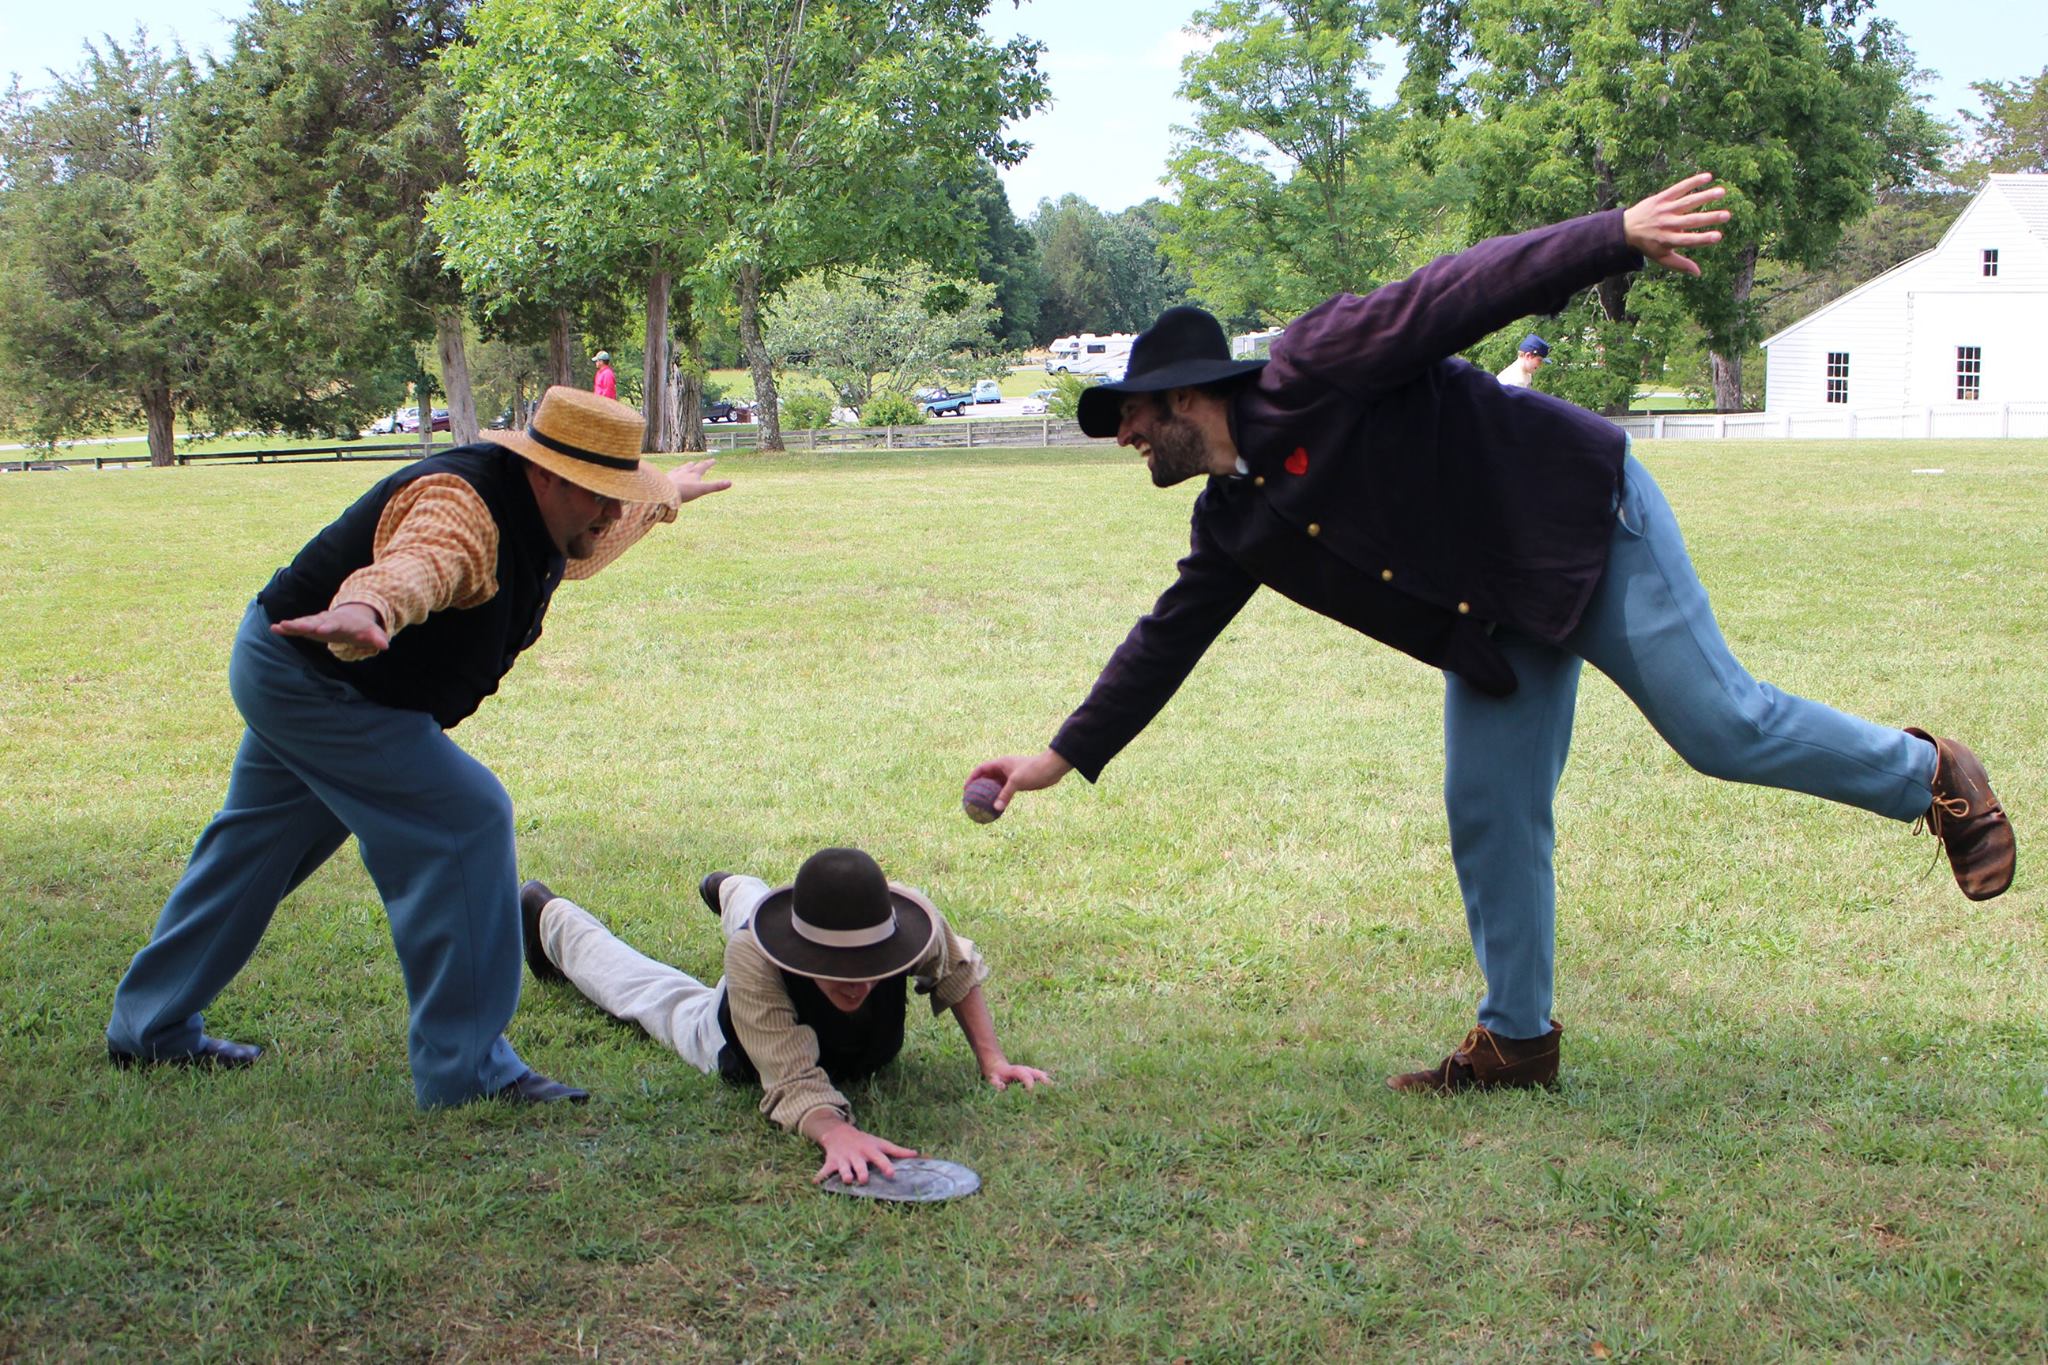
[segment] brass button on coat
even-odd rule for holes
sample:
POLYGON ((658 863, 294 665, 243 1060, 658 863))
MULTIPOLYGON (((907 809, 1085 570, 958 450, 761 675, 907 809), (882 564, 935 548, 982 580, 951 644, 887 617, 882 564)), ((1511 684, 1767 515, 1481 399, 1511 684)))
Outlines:
POLYGON ((1319 523, 1310 522, 1306 528, 1306 533, 1311 537, 1319 536, 1321 530, 1319 523))
POLYGON ((1457 610, 1459 614, 1464 615, 1469 614, 1471 609, 1469 602, 1460 601, 1457 605, 1457 610))
POLYGON ((1265 479, 1263 475, 1253 477, 1253 486, 1262 488, 1265 483, 1265 479))
POLYGON ((1394 571, 1390 568, 1386 568, 1381 571, 1381 577, 1384 582, 1391 582, 1394 577, 1394 571))

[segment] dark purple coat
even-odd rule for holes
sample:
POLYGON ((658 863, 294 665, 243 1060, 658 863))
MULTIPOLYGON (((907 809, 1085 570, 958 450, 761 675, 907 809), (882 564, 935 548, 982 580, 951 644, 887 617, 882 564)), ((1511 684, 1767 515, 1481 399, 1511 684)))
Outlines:
POLYGON ((1626 446, 1622 431, 1590 412, 1531 389, 1507 388, 1454 354, 1525 315, 1556 312, 1580 289, 1644 263, 1625 242, 1620 210, 1477 244, 1362 297, 1340 294, 1295 320, 1273 346, 1271 363, 1235 395, 1229 418, 1248 475, 1212 478, 1194 504, 1190 550, 1174 581, 1111 657, 1083 705, 1063 725, 1050 746, 1090 780, 1155 717, 1224 627, 1261 585, 1499 696, 1515 689, 1515 675, 1491 637, 1499 625, 1554 643, 1572 631, 1604 568, 1626 446))

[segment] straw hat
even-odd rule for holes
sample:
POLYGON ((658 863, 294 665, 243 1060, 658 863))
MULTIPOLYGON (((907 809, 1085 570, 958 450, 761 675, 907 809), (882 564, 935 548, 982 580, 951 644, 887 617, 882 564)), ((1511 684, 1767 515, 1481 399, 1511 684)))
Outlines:
POLYGON ((807 977, 844 982, 878 981, 908 971, 927 951, 937 930, 936 910, 918 894, 889 882, 871 855, 854 848, 826 848, 810 856, 799 869, 793 884, 772 890, 754 909, 751 926, 757 944, 775 966, 807 977))
POLYGON ((673 486, 661 470, 639 458, 646 428, 639 412, 624 403, 558 384, 547 390, 526 432, 485 430, 480 438, 506 447, 525 459, 592 492, 629 502, 666 502, 674 498, 673 486))

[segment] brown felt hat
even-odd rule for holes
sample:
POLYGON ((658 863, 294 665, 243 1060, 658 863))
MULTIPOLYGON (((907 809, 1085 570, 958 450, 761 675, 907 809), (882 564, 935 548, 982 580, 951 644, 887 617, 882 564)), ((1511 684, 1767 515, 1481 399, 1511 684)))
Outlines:
POLYGON ((810 856, 799 869, 794 883, 770 891, 753 912, 752 931, 764 954, 779 968, 807 977, 844 982, 877 981, 903 973, 926 953, 937 930, 937 913, 930 903, 914 892, 889 882, 873 858, 859 849, 829 847, 810 856))
POLYGON ((548 388, 526 432, 486 430, 480 438, 507 447, 519 456, 592 492, 628 502, 671 502, 674 489, 664 472, 640 458, 646 428, 641 413, 626 404, 577 389, 559 385, 548 388))

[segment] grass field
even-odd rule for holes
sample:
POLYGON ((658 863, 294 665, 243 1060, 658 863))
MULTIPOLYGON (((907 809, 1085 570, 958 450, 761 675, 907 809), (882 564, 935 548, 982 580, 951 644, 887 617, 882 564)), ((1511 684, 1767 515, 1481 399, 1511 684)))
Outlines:
POLYGON ((869 1129, 980 1170, 984 1193, 944 1207, 894 1208, 816 1194, 814 1149, 564 988, 528 985, 510 1036, 532 1064, 597 1092, 585 1109, 414 1111, 404 1058, 405 1000, 377 895, 347 849, 285 904, 251 964, 208 1013, 214 1031, 270 1049, 247 1073, 114 1073, 100 1039, 111 991, 221 795, 237 727, 223 678, 239 610, 275 565, 389 466, 223 467, 0 477, 0 1358, 977 1361, 2041 1359, 2048 1351, 2048 900, 2037 871, 2048 809, 2048 443, 1639 444, 1676 508, 1734 646, 1759 676, 1880 720, 1962 735, 1986 758, 2024 845, 2016 889, 1980 907, 1957 894, 1932 842, 1873 816, 1689 773, 1604 679, 1587 677, 1559 820, 1561 1085, 1557 1092, 1433 1101, 1386 1092, 1383 1074, 1435 1061, 1464 1033, 1478 991, 1440 813, 1440 679, 1420 665, 1263 594, 1098 788, 1074 778, 982 828, 958 814, 959 783, 978 758, 1042 746, 1186 547, 1187 491, 1154 492, 1133 459, 1105 449, 723 459, 734 482, 597 579, 562 590, 541 643, 459 736, 514 795, 524 871, 589 905, 646 952, 715 974, 717 937, 692 888, 713 867, 785 878, 818 845, 856 841, 936 898, 993 962, 988 994, 1009 1055, 1055 1073, 1052 1091, 989 1093, 950 1020, 914 1020, 904 1057, 852 1099, 869 1129))

